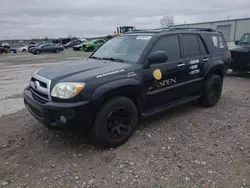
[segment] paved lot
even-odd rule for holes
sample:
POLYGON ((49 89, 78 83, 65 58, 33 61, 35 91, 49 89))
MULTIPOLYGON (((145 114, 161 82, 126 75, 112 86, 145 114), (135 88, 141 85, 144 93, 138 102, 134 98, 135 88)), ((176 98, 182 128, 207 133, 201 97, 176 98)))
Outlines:
POLYGON ((52 131, 45 128, 29 115, 22 102, 22 91, 29 79, 32 72, 41 67, 60 61, 67 61, 84 58, 86 54, 69 50, 60 54, 50 54, 35 56, 28 54, 0 56, 0 160, 0 187, 40 188, 57 187, 63 188, 68 187, 72 188, 79 187, 127 187, 131 188, 136 187, 151 188, 166 187, 173 188, 177 187, 204 188, 250 188, 250 79, 242 77, 229 77, 225 79, 222 97, 218 105, 213 108, 202 108, 196 103, 183 106, 143 121, 134 135, 127 143, 117 149, 109 150, 102 150, 94 148, 84 136, 82 131, 72 132, 52 131))

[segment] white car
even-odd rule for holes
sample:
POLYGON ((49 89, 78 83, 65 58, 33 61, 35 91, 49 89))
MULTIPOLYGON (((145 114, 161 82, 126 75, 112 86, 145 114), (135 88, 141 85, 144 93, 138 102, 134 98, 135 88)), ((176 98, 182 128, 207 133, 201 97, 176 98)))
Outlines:
POLYGON ((21 52, 27 52, 28 50, 29 45, 25 45, 27 46, 20 47, 19 50, 21 52))

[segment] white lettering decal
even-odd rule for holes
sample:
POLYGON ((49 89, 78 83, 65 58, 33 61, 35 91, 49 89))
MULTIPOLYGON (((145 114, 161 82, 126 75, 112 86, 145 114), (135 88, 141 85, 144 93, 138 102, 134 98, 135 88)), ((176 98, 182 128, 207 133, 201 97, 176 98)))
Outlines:
POLYGON ((200 63, 199 62, 199 59, 195 59, 197 60, 192 60, 188 63, 191 65, 200 63))
POLYGON ((96 76, 96 78, 101 78, 102 77, 111 75, 116 74, 122 72, 124 72, 124 69, 120 69, 122 70, 118 70, 106 73, 96 76))
POLYGON ((175 84, 176 82, 177 84, 177 82, 176 78, 171 78, 167 80, 163 80, 161 81, 155 83, 157 83, 157 87, 163 87, 175 84))
POLYGON ((191 75, 200 73, 200 71, 201 70, 198 69, 194 70, 188 73, 191 75))
POLYGON ((198 67, 198 65, 193 65, 188 68, 192 70, 194 69, 197 69, 198 67))

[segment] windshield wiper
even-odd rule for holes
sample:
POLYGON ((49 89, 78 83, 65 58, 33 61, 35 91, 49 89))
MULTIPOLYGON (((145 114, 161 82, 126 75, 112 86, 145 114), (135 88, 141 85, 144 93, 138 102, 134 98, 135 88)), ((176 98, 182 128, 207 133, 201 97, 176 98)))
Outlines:
POLYGON ((103 58, 92 56, 88 58, 91 58, 100 60, 104 59, 103 58))
POLYGON ((115 61, 124 62, 124 60, 118 58, 114 58, 110 57, 111 58, 101 58, 104 60, 108 60, 115 61))

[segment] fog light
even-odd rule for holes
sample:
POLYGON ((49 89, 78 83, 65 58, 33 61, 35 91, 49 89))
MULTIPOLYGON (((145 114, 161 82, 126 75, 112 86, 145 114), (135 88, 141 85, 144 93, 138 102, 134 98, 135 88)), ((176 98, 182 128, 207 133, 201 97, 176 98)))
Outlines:
POLYGON ((60 120, 62 123, 66 123, 67 121, 66 117, 62 116, 60 116, 60 120))

